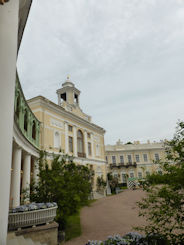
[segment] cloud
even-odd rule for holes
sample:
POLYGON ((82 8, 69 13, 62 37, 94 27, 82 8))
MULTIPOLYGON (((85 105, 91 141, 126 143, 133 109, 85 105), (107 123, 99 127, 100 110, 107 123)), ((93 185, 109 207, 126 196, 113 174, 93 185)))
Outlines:
POLYGON ((114 143, 119 137, 124 141, 140 139, 144 141, 148 138, 157 140, 172 136, 174 127, 178 118, 183 119, 182 109, 184 106, 183 95, 184 85, 183 81, 184 73, 183 65, 184 61, 184 1, 180 0, 99 0, 53 0, 51 5, 49 0, 34 1, 26 28, 18 59, 18 69, 25 94, 27 98, 41 94, 57 103, 56 91, 69 73, 76 86, 82 91, 81 98, 81 106, 84 112, 92 115, 93 122, 102 126, 107 130, 106 137, 106 143, 114 143))

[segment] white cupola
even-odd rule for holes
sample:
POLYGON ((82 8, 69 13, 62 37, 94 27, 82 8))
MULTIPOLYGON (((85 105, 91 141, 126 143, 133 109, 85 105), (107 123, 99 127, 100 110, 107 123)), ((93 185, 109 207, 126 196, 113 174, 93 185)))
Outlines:
POLYGON ((66 81, 62 84, 62 88, 58 89, 56 92, 58 96, 58 105, 62 106, 62 102, 66 102, 67 104, 72 105, 79 106, 79 101, 80 91, 76 88, 75 87, 74 83, 71 82, 69 77, 68 75, 66 81))

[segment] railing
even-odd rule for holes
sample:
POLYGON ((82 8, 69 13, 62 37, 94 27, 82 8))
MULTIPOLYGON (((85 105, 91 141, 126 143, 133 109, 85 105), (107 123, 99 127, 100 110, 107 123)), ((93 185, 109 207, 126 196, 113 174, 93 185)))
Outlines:
POLYGON ((137 163, 129 163, 125 164, 121 163, 117 165, 115 164, 110 164, 110 166, 111 170, 113 168, 117 168, 126 167, 124 168, 133 167, 137 167, 137 163))
POLYGON ((10 230, 14 230, 23 227, 34 226, 36 225, 48 223, 53 221, 56 216, 56 214, 57 206, 55 207, 41 209, 33 211, 22 212, 14 213, 9 213, 8 222, 8 229, 10 230))
POLYGON ((86 158, 86 154, 84 153, 78 152, 78 157, 85 158, 86 158))

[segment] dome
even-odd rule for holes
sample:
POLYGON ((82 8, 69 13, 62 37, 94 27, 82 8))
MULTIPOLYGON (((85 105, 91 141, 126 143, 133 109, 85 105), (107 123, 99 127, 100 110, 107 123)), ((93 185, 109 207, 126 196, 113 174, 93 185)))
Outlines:
POLYGON ((69 76, 67 76, 67 78, 63 84, 61 85, 64 87, 68 87, 69 86, 70 87, 74 87, 74 85, 71 81, 69 76))

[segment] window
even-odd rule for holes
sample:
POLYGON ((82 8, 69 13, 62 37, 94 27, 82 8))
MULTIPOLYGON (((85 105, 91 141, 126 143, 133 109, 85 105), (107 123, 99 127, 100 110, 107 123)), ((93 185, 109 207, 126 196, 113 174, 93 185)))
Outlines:
POLYGON ((32 138, 35 139, 36 139, 36 125, 35 121, 33 121, 32 130, 32 138))
POLYGON ((78 153, 84 153, 84 147, 83 138, 83 134, 81 130, 78 130, 77 135, 77 145, 78 153))
POLYGON ((118 180, 118 174, 117 173, 113 173, 114 178, 117 178, 118 180))
POLYGON ((16 109, 15 113, 17 117, 18 118, 19 118, 20 106, 20 95, 18 95, 16 103, 16 109))
POLYGON ((124 158, 122 154, 120 157, 120 163, 123 164, 124 164, 124 158))
POLYGON ((92 143, 88 142, 88 153, 91 157, 91 144, 92 143))
POLYGON ((60 148, 60 136, 59 132, 55 132, 54 135, 54 147, 56 148, 60 148))
POLYGON ((146 171, 146 176, 149 176, 150 174, 150 172, 148 171, 146 171))
POLYGON ((148 160, 148 158, 147 154, 143 154, 144 163, 145 162, 149 161, 148 160))
POLYGON ((108 164, 108 157, 106 155, 106 161, 108 164))
POLYGON ((159 161, 160 157, 159 159, 159 154, 157 153, 155 153, 155 160, 158 161, 159 161))
POLYGON ((24 117, 24 130, 27 131, 28 120, 26 119, 28 119, 28 115, 27 110, 25 110, 24 117))
POLYGON ((91 138, 91 134, 89 133, 87 133, 87 137, 90 138, 91 138))
POLYGON ((123 173, 122 176, 122 183, 127 183, 127 177, 125 173, 123 173))
POLYGON ((100 145, 98 143, 96 146, 96 156, 100 156, 100 145))
POLYGON ((126 156, 128 157, 128 163, 131 164, 132 162, 132 156, 130 155, 126 156))
POLYGON ((135 155, 136 161, 136 162, 140 162, 140 158, 139 155, 135 155))
POLYGON ((73 127, 70 125, 68 125, 68 131, 72 132, 73 131, 73 127))
POLYGON ((73 152, 73 137, 70 137, 69 135, 69 152, 73 152))
POLYGON ((134 178, 134 172, 130 172, 129 174, 130 178, 134 178))
POLYGON ((116 162, 116 156, 112 156, 112 162, 115 166, 116 162))
POLYGON ((98 167, 96 170, 96 174, 98 177, 102 177, 103 172, 102 171, 101 167, 98 167))
POLYGON ((141 179, 142 177, 142 172, 138 172, 138 178, 141 179))

